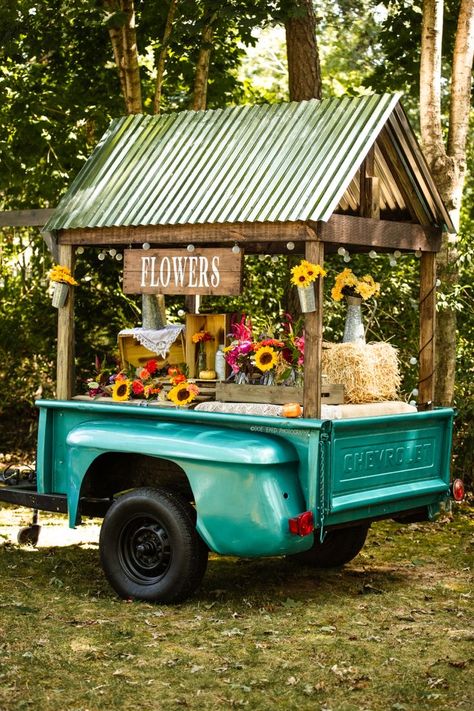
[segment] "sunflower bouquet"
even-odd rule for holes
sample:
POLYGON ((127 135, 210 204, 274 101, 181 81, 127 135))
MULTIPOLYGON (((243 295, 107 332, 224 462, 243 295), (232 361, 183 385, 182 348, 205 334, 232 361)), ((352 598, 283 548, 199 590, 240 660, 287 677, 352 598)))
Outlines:
POLYGON ((364 301, 380 293, 380 284, 374 280, 372 276, 367 274, 359 278, 354 274, 350 268, 346 268, 336 276, 334 285, 331 291, 332 298, 336 301, 341 301, 344 296, 358 297, 364 300, 364 301))
POLYGON ((74 279, 69 268, 65 266, 56 265, 49 271, 49 277, 50 281, 57 283, 63 283, 75 286, 79 283, 74 279))
POLYGON ((148 400, 157 399, 161 392, 163 387, 162 382, 161 372, 155 359, 150 359, 144 366, 128 371, 121 371, 117 374, 111 376, 110 381, 110 387, 112 399, 119 402, 126 401, 130 399, 143 399, 148 400))
MULTIPOLYGON (((296 336, 291 326, 287 328, 283 327, 281 338, 263 335, 257 339, 253 337, 251 321, 243 317, 241 321, 232 328, 233 341, 224 350, 226 360, 231 368, 235 383, 246 383, 250 382, 268 384, 273 382, 283 384, 291 378, 294 380, 297 372, 302 371, 304 354, 304 337, 296 336)), ((270 328, 270 333, 274 330, 270 328)))
POLYGON ((292 284, 301 288, 308 288, 317 278, 326 276, 326 272, 323 267, 314 264, 306 260, 302 260, 298 265, 294 266, 291 270, 292 275, 291 280, 292 284))

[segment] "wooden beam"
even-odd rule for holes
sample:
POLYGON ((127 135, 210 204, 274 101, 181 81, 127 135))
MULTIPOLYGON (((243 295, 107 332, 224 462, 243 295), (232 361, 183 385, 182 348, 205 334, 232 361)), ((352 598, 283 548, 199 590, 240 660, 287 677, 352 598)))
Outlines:
POLYGON ((416 224, 334 214, 327 223, 318 223, 318 235, 322 242, 364 246, 372 248, 395 249, 413 251, 417 250, 430 252, 439 251, 441 243, 441 229, 423 226, 416 224))
POLYGON ((79 245, 138 244, 145 242, 153 244, 165 243, 170 246, 174 244, 199 243, 238 243, 245 247, 246 242, 270 242, 303 241, 308 237, 307 224, 300 222, 264 223, 236 223, 181 225, 167 225, 123 227, 83 228, 61 230, 58 234, 59 244, 79 245))
POLYGON ((397 142, 393 131, 387 124, 381 132, 378 139, 377 144, 396 180, 398 188, 402 194, 406 204, 411 213, 419 223, 425 225, 430 224, 430 216, 425 209, 420 199, 421 190, 416 188, 410 179, 407 166, 403 162, 397 147, 397 142))
MULTIPOLYGON (((68 400, 74 395, 74 288, 70 286, 68 297, 65 306, 58 309, 57 355, 56 386, 56 397, 60 400, 68 400)), ((72 246, 66 245, 59 246, 59 263, 63 266, 68 266, 72 274, 74 270, 74 251, 72 246)))
POLYGON ((380 219, 380 187, 379 180, 375 175, 375 150, 373 145, 361 166, 359 175, 360 197, 360 216, 375 219, 380 219))
POLYGON ((53 209, 46 209, 36 208, 38 209, 4 211, 0 212, 0 227, 22 227, 35 226, 40 227, 44 226, 55 210, 53 209))
POLYGON ((419 366, 418 401, 420 405, 426 405, 433 402, 434 397, 435 369, 435 339, 436 317, 436 259, 434 253, 424 253, 421 258, 420 269, 420 298, 419 317, 420 329, 419 352, 419 366))
MULTIPOLYGON (((321 418, 321 366, 323 331, 323 278, 318 278, 315 283, 316 311, 305 314, 305 347, 304 370, 303 414, 305 418, 321 418)), ((324 265, 324 244, 319 241, 306 241, 305 257, 310 263, 324 265)))

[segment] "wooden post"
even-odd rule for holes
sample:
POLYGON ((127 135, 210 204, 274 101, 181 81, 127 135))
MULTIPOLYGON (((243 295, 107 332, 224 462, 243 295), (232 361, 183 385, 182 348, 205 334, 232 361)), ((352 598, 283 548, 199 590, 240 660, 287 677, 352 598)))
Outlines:
POLYGON ((380 189, 379 180, 375 175, 375 152, 373 146, 363 162, 360 169, 360 216, 377 219, 380 219, 380 189))
MULTIPOLYGON (((321 367, 323 324, 323 278, 319 277, 315 283, 316 311, 305 314, 305 345, 303 406, 305 418, 320 418, 321 414, 321 367)), ((305 247, 305 257, 307 261, 323 266, 324 260, 324 244, 319 241, 307 241, 305 247)))
POLYGON ((419 310, 420 328, 419 357, 419 383, 418 388, 419 392, 418 401, 420 405, 426 405, 433 402, 434 397, 435 367, 435 333, 436 311, 436 260, 434 252, 422 252, 420 268, 420 306, 419 310))
MULTIPOLYGON (((74 392, 74 287, 70 287, 68 297, 65 306, 58 309, 57 354, 56 389, 56 397, 60 400, 66 400, 71 398, 74 392)), ((74 246, 66 245, 59 245, 59 264, 63 266, 67 266, 73 274, 74 268, 74 246)))

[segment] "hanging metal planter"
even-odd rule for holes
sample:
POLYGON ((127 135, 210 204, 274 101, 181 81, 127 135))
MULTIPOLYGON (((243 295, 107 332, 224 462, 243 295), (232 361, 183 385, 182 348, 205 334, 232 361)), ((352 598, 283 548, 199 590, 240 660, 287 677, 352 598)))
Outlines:
POLYGON ((52 303, 53 307, 58 308, 62 308, 66 303, 69 291, 69 284, 62 282, 55 282, 54 284, 52 296, 52 303))
POLYGON ((313 284, 308 285, 310 286, 304 287, 297 286, 301 309, 302 313, 308 313, 316 311, 316 304, 315 293, 313 284))

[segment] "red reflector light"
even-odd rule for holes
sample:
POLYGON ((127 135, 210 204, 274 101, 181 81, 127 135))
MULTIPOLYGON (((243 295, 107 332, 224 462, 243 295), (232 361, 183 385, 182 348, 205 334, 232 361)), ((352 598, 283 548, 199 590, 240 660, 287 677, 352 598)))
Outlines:
POLYGON ((455 501, 459 501, 463 500, 464 496, 464 485, 463 481, 459 479, 455 479, 452 484, 452 495, 455 501))
POLYGON ((289 519, 289 529, 292 534, 298 535, 303 537, 313 533, 314 529, 314 519, 312 511, 308 511, 300 514, 296 517, 289 519))

